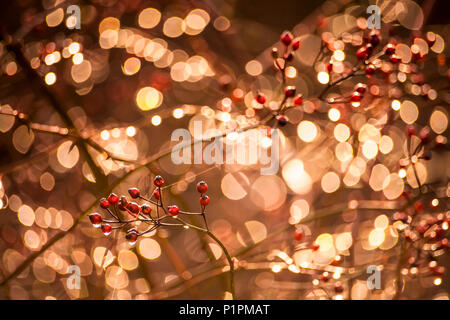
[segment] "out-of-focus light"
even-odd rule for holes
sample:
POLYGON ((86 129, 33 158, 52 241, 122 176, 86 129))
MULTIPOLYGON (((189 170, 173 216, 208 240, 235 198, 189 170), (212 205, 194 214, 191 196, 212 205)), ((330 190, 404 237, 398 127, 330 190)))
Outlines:
POLYGON ((261 74, 263 70, 262 66, 260 62, 256 60, 251 60, 246 64, 245 69, 248 74, 252 76, 256 76, 261 74))
POLYGON ((18 70, 17 65, 15 61, 11 61, 8 63, 7 64, 5 68, 5 71, 8 76, 13 76, 17 71, 18 70))
POLYGON ((339 110, 335 108, 331 108, 330 110, 329 108, 328 116, 330 120, 335 122, 336 120, 337 122, 340 118, 340 112, 339 110))
POLYGON ((362 104, 358 101, 355 101, 351 102, 352 107, 355 107, 356 108, 360 106, 362 104))
POLYGON ((323 84, 327 84, 329 81, 329 74, 326 72, 322 72, 324 71, 317 73, 317 78, 320 83, 323 84))
POLYGON ((173 114, 174 118, 179 119, 183 117, 184 116, 184 112, 183 109, 179 108, 175 108, 177 109, 174 109, 173 114))
POLYGON ((46 16, 46 22, 49 27, 54 27, 58 26, 63 20, 64 18, 64 10, 61 8, 59 8, 54 11, 50 13, 46 16))
POLYGON ((289 66, 285 69, 285 73, 286 77, 292 79, 297 77, 297 70, 296 68, 292 66, 289 66))
POLYGON ((118 128, 114 128, 111 132, 112 137, 115 138, 119 138, 121 135, 121 130, 118 128))
POLYGON ((261 146, 265 149, 269 148, 272 144, 272 139, 268 137, 263 137, 261 141, 261 146))
POLYGON ((434 207, 437 207, 439 204, 439 200, 436 198, 431 201, 431 205, 434 207))
POLYGON ((123 66, 122 69, 124 74, 127 75, 132 75, 136 73, 140 70, 141 66, 141 60, 135 57, 130 57, 125 61, 123 66))
POLYGON ((402 169, 399 170, 398 175, 400 178, 405 178, 406 176, 406 170, 402 168, 402 169))
POLYGON ((384 241, 385 239, 385 233, 383 229, 373 229, 369 234, 369 242, 371 246, 376 247, 380 246, 384 241))
POLYGON ((435 286, 439 286, 442 282, 442 279, 439 277, 438 277, 434 279, 433 283, 435 286))
POLYGON ((83 54, 78 52, 79 53, 74 54, 72 58, 72 62, 76 65, 78 65, 82 63, 84 59, 84 58, 83 54))
POLYGON ((340 123, 341 124, 337 124, 334 130, 334 135, 337 141, 338 140, 340 142, 345 142, 350 136, 350 130, 348 126, 344 124, 340 123))
POLYGON ((272 264, 271 270, 272 268, 272 272, 276 273, 280 272, 282 268, 280 264, 274 264, 273 266, 272 264))
POLYGON ((141 28, 148 29, 155 27, 160 21, 161 19, 161 12, 156 9, 152 8, 144 8, 140 13, 138 17, 138 23, 141 28))
POLYGON ((441 226, 443 230, 448 230, 449 229, 449 225, 447 221, 443 222, 441 226))
POLYGON ((372 159, 375 158, 378 152, 378 147, 376 143, 372 140, 368 140, 363 144, 362 151, 363 155, 368 159, 372 159))
POLYGON ((391 104, 391 108, 394 110, 398 111, 401 107, 401 102, 398 100, 393 100, 391 104))
POLYGON ((345 53, 341 50, 336 50, 335 52, 334 50, 333 58, 337 61, 343 61, 345 58, 345 53))
POLYGON ((178 17, 169 17, 165 22, 163 26, 163 32, 167 37, 174 38, 178 37, 182 35, 186 28, 186 25, 184 20, 178 17))
POLYGON ((375 219, 374 224, 375 228, 378 229, 385 230, 389 225, 389 220, 387 216, 383 214, 376 217, 378 218, 375 219))
POLYGON ((52 54, 47 54, 44 59, 45 64, 47 65, 51 65, 55 63, 55 59, 53 54, 51 53, 52 54))
POLYGON ((213 24, 215 29, 216 28, 219 31, 226 31, 230 26, 231 25, 230 20, 223 16, 218 16, 220 17, 216 18, 213 24))
POLYGON ((161 124, 162 120, 160 116, 158 115, 156 115, 152 117, 151 122, 154 126, 157 126, 161 124))
POLYGON ((136 102, 139 108, 142 110, 146 111, 154 109, 159 107, 161 104, 163 100, 163 96, 161 92, 160 92, 156 89, 152 87, 142 87, 138 92, 136 98, 136 102))
POLYGON ((50 72, 45 75, 45 81, 47 85, 53 85, 56 81, 56 74, 52 72, 50 72))
POLYGON ((304 120, 306 121, 301 121, 297 128, 297 132, 300 139, 306 142, 310 142, 314 140, 316 138, 317 134, 317 128, 313 122, 304 120))
POLYGON ((129 126, 128 128, 127 126, 126 132, 127 136, 132 137, 136 135, 136 128, 133 126, 129 126))
POLYGON ((110 138, 110 134, 109 131, 106 130, 102 130, 100 135, 102 140, 108 140, 110 138))
POLYGON ((73 55, 74 54, 78 53, 80 49, 80 44, 77 42, 72 42, 68 47, 69 53, 73 55))

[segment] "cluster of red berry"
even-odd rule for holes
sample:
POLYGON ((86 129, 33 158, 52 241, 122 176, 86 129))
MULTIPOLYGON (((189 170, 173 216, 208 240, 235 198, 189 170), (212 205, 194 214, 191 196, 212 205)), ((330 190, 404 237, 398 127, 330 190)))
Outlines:
MULTIPOLYGON (((329 281, 331 278, 330 272, 326 271, 320 271, 324 269, 322 265, 321 269, 317 270, 320 274, 319 278, 314 281, 321 281, 325 283, 329 281)), ((294 232, 294 239, 299 242, 304 240, 305 238, 305 234, 302 228, 297 228, 294 232)), ((344 291, 344 287, 340 281, 336 281, 334 285, 333 286, 335 293, 341 293, 344 291)), ((342 259, 340 255, 337 255, 330 264, 330 265, 335 266, 337 266, 341 264, 342 259)), ((317 242, 312 242, 310 246, 311 250, 315 251, 319 250, 320 246, 317 242)))
MULTIPOLYGON (((396 212, 392 217, 400 235, 406 243, 407 260, 406 267, 403 272, 411 277, 415 277, 419 274, 430 274, 438 277, 442 276, 445 270, 445 266, 439 266, 437 259, 444 254, 450 254, 450 248, 448 236, 448 232, 450 221, 450 213, 436 213, 439 209, 439 201, 436 197, 430 201, 429 207, 429 211, 427 212, 424 204, 417 200, 414 205, 402 212, 396 212)), ((408 199, 410 194, 403 195, 408 199)))
POLYGON ((123 195, 120 197, 112 192, 107 198, 100 199, 100 207, 106 211, 113 219, 105 219, 97 212, 89 214, 89 218, 93 226, 101 229, 106 236, 110 234, 113 229, 121 229, 139 221, 150 227, 139 233, 135 226, 128 229, 126 233, 126 238, 132 246, 136 241, 139 236, 150 232, 161 226, 185 226, 186 224, 182 219, 178 219, 178 214, 195 214, 202 215, 206 224, 205 209, 211 199, 205 194, 208 188, 206 182, 202 181, 197 184, 197 190, 201 195, 199 201, 202 209, 200 213, 194 213, 181 211, 177 205, 171 205, 165 208, 163 204, 162 188, 164 184, 164 179, 160 176, 156 176, 153 181, 155 188, 150 199, 143 197, 139 189, 134 186, 127 191, 132 199, 139 199, 147 202, 142 204, 132 201, 128 201, 127 197, 123 195), (166 217, 172 217, 182 222, 177 224, 165 222, 166 217), (156 207, 156 214, 152 215, 152 205, 156 207), (124 217, 123 213, 127 214, 132 217, 124 217))
POLYGON ((444 147, 446 143, 446 139, 441 136, 436 136, 436 138, 432 140, 431 130, 428 126, 424 126, 417 134, 417 128, 413 125, 409 125, 406 129, 406 133, 411 142, 413 136, 418 138, 420 142, 417 145, 412 152, 409 153, 408 157, 399 160, 399 167, 402 168, 408 167, 410 165, 414 165, 420 160, 430 160, 432 157, 432 150, 438 150, 444 147))
MULTIPOLYGON (((284 83, 285 75, 285 71, 288 65, 288 63, 292 61, 294 57, 293 53, 300 48, 301 43, 299 39, 294 37, 289 31, 286 31, 281 35, 280 40, 284 47, 285 48, 281 63, 278 61, 279 57, 278 49, 275 46, 272 50, 272 55, 276 68, 282 73, 283 81, 284 83)), ((284 109, 286 109, 286 105, 289 104, 293 106, 300 106, 303 102, 303 98, 302 94, 296 94, 296 87, 291 85, 284 88, 284 100, 280 103, 278 111, 276 113, 276 119, 279 126, 284 126, 288 123, 288 119, 283 113, 284 109)), ((266 96, 262 93, 258 92, 255 98, 257 103, 264 106, 267 100, 266 96)))

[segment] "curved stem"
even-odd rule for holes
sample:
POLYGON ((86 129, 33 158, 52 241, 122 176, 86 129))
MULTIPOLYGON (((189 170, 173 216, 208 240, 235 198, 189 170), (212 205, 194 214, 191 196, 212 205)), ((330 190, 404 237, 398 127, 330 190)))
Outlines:
POLYGON ((222 249, 228 261, 230 269, 229 271, 230 273, 230 291, 233 301, 235 298, 234 279, 234 263, 233 259, 230 255, 226 248, 223 244, 214 234, 207 230, 206 234, 216 242, 222 249))
POLYGON ((204 232, 220 246, 224 253, 228 262, 230 268, 229 273, 230 271, 230 291, 233 300, 235 299, 234 278, 234 263, 233 259, 224 245, 213 233, 206 229, 201 228, 191 224, 178 217, 174 218, 179 221, 185 226, 187 226, 201 232, 204 232))

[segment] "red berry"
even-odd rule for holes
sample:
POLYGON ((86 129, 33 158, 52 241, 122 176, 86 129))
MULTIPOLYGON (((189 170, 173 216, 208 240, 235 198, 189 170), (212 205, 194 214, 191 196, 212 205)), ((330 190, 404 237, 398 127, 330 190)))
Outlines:
POLYGON ((367 85, 362 83, 358 83, 355 87, 356 92, 361 93, 359 94, 364 94, 367 88, 367 85))
POLYGON ((138 237, 138 233, 136 229, 133 228, 133 229, 128 230, 126 235, 126 239, 129 241, 130 245, 133 245, 136 241, 138 237))
POLYGON ((300 39, 295 39, 292 43, 292 50, 296 51, 297 50, 300 48, 301 44, 299 40, 300 39))
POLYGON ((390 62, 394 64, 396 64, 400 61, 400 57, 394 54, 392 54, 389 58, 390 62))
POLYGON ((293 56, 294 57, 292 52, 289 52, 284 55, 284 59, 289 62, 293 60, 293 56))
POLYGON ((352 102, 360 102, 361 100, 361 94, 358 92, 354 92, 351 97, 350 100, 352 102))
POLYGON ((331 72, 333 68, 333 64, 332 62, 328 62, 326 65, 326 68, 329 74, 331 72))
POLYGON ((154 180, 154 185, 158 187, 161 187, 164 183, 164 179, 159 175, 157 175, 154 180))
POLYGON ((369 40, 372 45, 373 46, 375 47, 376 46, 380 43, 380 39, 379 32, 378 32, 375 30, 373 30, 370 34, 370 40, 369 40))
POLYGON ((152 210, 150 206, 146 204, 142 204, 144 205, 141 205, 141 209, 142 213, 146 215, 150 215, 150 214, 152 210))
POLYGON ((365 48, 363 47, 362 47, 358 49, 356 53, 356 57, 360 60, 364 60, 366 59, 368 54, 365 48))
POLYGON ((408 136, 410 137, 414 135, 416 135, 416 130, 414 126, 412 125, 411 125, 407 127, 406 131, 408 136))
POLYGON ((301 230, 296 230, 294 233, 294 239, 298 241, 300 241, 304 239, 304 232, 301 230))
POLYGON ((111 225, 107 224, 103 224, 101 227, 101 229, 105 236, 107 236, 111 233, 112 229, 111 225))
POLYGON ((415 52, 415 54, 414 52, 412 56, 413 60, 421 61, 420 60, 424 57, 419 53, 421 52, 415 52))
POLYGON ((100 207, 104 209, 105 209, 109 208, 110 204, 108 200, 106 198, 102 198, 100 201, 100 207))
POLYGON ((169 215, 173 216, 177 216, 179 212, 179 208, 175 205, 172 205, 168 207, 169 215))
POLYGON ((395 53, 395 46, 393 44, 389 43, 388 43, 385 48, 385 54, 387 55, 391 55, 395 53))
POLYGON ((337 255, 333 260, 331 263, 331 265, 336 266, 340 264, 342 260, 341 256, 337 255))
POLYGON ((259 93, 258 93, 256 97, 256 101, 261 104, 264 104, 266 102, 266 98, 263 94, 259 93))
POLYGON ((370 43, 366 45, 365 48, 366 52, 368 56, 372 55, 373 51, 374 50, 372 45, 370 43))
POLYGON ((295 86, 287 86, 286 88, 285 86, 284 93, 286 97, 293 97, 295 95, 296 91, 296 90, 295 86))
POLYGON ((320 245, 318 243, 314 242, 311 244, 311 248, 313 251, 317 251, 319 249, 320 245))
POLYGON ((421 202, 417 201, 416 203, 415 201, 414 208, 417 211, 422 211, 424 209, 424 205, 421 202))
POLYGON ((278 123, 281 127, 286 125, 288 122, 287 118, 285 118, 287 117, 283 115, 279 115, 277 118, 278 123))
POLYGON ((133 188, 128 189, 128 192, 133 199, 135 199, 139 197, 140 195, 140 190, 137 188, 133 187, 133 188))
POLYGON ((283 44, 287 46, 291 43, 293 39, 293 35, 288 31, 286 31, 281 35, 280 39, 283 44))
POLYGON ((108 196, 108 198, 107 199, 109 203, 113 205, 117 203, 119 201, 119 197, 116 194, 112 193, 108 196))
POLYGON ((325 271, 325 272, 322 273, 321 278, 322 281, 327 282, 330 278, 330 277, 329 273, 325 271))
POLYGON ((203 194, 207 192, 208 188, 208 186, 206 182, 205 181, 201 181, 197 183, 197 191, 201 194, 203 194))
POLYGON ((161 199, 160 198, 160 193, 159 189, 155 189, 153 193, 153 197, 157 200, 161 199))
POLYGON ((334 291, 337 293, 342 293, 344 291, 344 287, 343 287, 342 283, 338 282, 336 282, 334 286, 334 291))
POLYGON ((205 195, 202 195, 199 200, 200 204, 203 206, 205 206, 209 204, 210 200, 209 196, 205 195))
POLYGON ((374 74, 375 72, 375 67, 372 65, 370 65, 366 67, 365 72, 367 76, 370 76, 374 74))
POLYGON ((128 205, 128 202, 125 196, 121 196, 119 201, 118 203, 118 207, 120 210, 125 211, 128 205))
POLYGON ((443 238, 445 239, 442 239, 440 245, 439 244, 440 249, 445 248, 449 248, 449 240, 447 238, 443 238))
POLYGON ((94 227, 98 228, 101 227, 102 219, 101 215, 98 213, 91 213, 90 215, 89 213, 89 218, 94 227))
POLYGON ((432 270, 433 274, 438 275, 443 275, 445 271, 445 267, 443 266, 438 266, 432 270))
POLYGON ((301 94, 300 94, 296 96, 293 101, 294 105, 297 106, 301 105, 303 102, 303 98, 301 94))
POLYGON ((431 132, 429 127, 427 126, 425 127, 424 127, 420 130, 419 135, 420 139, 421 139, 423 144, 427 144, 430 140, 430 136, 431 132))
POLYGON ((140 210, 140 208, 138 204, 134 202, 129 202, 127 206, 127 208, 130 212, 134 214, 138 214, 140 210))

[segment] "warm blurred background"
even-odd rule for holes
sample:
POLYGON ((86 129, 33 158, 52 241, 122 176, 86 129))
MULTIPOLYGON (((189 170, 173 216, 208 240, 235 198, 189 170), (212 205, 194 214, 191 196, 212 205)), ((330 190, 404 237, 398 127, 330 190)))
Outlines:
MULTIPOLYGON (((132 248, 118 230, 107 237, 92 227, 86 214, 99 210, 98 199, 112 192, 127 194, 127 189, 134 186, 150 197, 154 175, 160 174, 166 179, 166 199, 186 211, 198 211, 198 194, 194 188, 198 180, 208 181, 210 201, 206 216, 211 230, 237 259, 236 296, 242 299, 450 299, 449 271, 429 266, 434 260, 442 267, 449 268, 448 245, 404 248, 400 240, 404 225, 393 217, 398 211, 413 215, 416 209, 422 220, 448 217, 449 146, 433 149, 431 160, 399 168, 399 163, 421 140, 414 135, 409 142, 405 130, 406 125, 429 126, 432 140, 445 145, 448 135, 450 21, 448 0, 346 1, 192 0, 188 1, 104 0, 79 1, 21 0, 1 4, 0 17, 0 299, 229 299, 225 256, 219 246, 199 232, 165 227, 141 237, 132 248), (204 129, 225 130, 255 124, 261 119, 260 108, 253 97, 262 91, 269 101, 280 101, 280 76, 274 66, 271 50, 274 45, 281 50, 280 35, 288 29, 303 43, 286 71, 287 82, 305 97, 302 107, 288 111, 289 124, 282 129, 279 175, 261 175, 258 164, 176 165, 164 154, 171 146, 170 135, 176 128, 192 128, 195 120, 202 121, 204 129), (354 53, 364 38, 367 5, 376 4, 382 8, 382 45, 394 39, 401 62, 395 73, 391 63, 380 62, 380 76, 371 78, 359 74, 328 93, 330 98, 348 95, 357 82, 367 82, 371 96, 364 99, 359 109, 344 103, 329 105, 317 98, 325 86, 350 70, 357 60, 354 53), (381 266, 381 290, 369 290, 366 285, 368 264, 381 266), (82 290, 66 288, 67 268, 71 265, 80 266, 82 290), (81 7, 81 29, 72 29, 77 22, 65 11, 71 4, 81 7), (409 209, 404 191, 426 208, 409 209), (331 80, 324 70, 331 57, 335 61, 331 80), (295 229, 304 232, 302 242, 293 238, 295 229), (313 240, 321 246, 316 252, 310 248, 313 240), (338 281, 344 290, 335 290, 338 281)), ((449 236, 443 222, 443 235, 434 244, 449 236)), ((203 220, 192 218, 190 222, 201 225, 203 220)))

